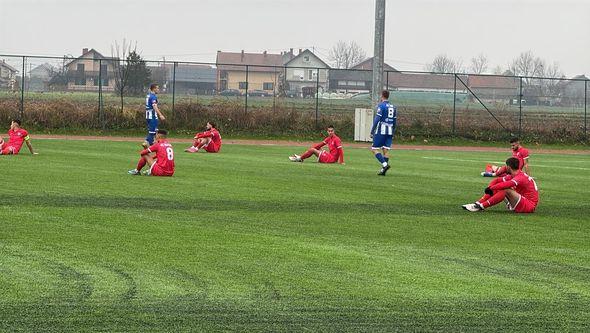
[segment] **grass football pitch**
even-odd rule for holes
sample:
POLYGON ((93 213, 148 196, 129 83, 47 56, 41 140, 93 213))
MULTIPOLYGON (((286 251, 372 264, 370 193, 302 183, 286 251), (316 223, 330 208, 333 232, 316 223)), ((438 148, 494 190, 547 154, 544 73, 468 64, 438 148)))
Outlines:
POLYGON ((392 168, 386 177, 377 177, 378 165, 367 149, 345 149, 346 166, 288 162, 287 155, 301 152, 302 147, 225 145, 220 154, 184 154, 182 144, 175 144, 176 174, 172 179, 127 175, 126 171, 134 167, 139 149, 137 143, 121 142, 35 140, 40 156, 30 156, 24 147, 21 156, 0 156, 2 188, 0 202, 0 331, 358 331, 394 331, 479 332, 502 331, 590 331, 590 218, 589 187, 590 155, 533 154, 530 163, 540 189, 540 203, 535 214, 517 215, 507 212, 503 204, 482 213, 468 213, 459 206, 477 199, 490 179, 478 176, 486 162, 501 162, 510 154, 436 151, 393 151, 392 168))

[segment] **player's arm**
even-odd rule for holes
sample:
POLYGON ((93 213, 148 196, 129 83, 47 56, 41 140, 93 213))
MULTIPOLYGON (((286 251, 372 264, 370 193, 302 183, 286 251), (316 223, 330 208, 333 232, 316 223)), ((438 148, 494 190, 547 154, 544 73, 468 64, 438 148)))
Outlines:
POLYGON ((35 153, 33 149, 32 144, 30 142, 30 138, 28 134, 27 134, 24 139, 27 146, 29 150, 32 155, 35 155, 35 153))
POLYGON ((375 132, 376 129, 378 124, 382 117, 382 111, 380 107, 378 107, 377 110, 371 129, 371 138, 375 132))
POLYGON ((157 152, 159 144, 157 143, 148 148, 141 151, 140 154, 142 156, 157 152))
POLYGON ((524 172, 530 176, 530 168, 528 162, 529 156, 525 156, 527 157, 523 158, 523 168, 522 168, 524 172))
POLYGON ((202 132, 198 133, 196 137, 194 138, 205 138, 212 137, 213 135, 212 131, 204 131, 206 132, 202 132))
POLYGON ((152 104, 153 107, 157 114, 159 119, 164 120, 166 119, 164 115, 163 115, 159 109, 157 102, 158 101, 154 101, 152 104))
POLYGON ((518 183, 516 180, 512 179, 505 181, 496 184, 489 187, 492 191, 496 191, 501 190, 508 189, 518 185, 518 183))

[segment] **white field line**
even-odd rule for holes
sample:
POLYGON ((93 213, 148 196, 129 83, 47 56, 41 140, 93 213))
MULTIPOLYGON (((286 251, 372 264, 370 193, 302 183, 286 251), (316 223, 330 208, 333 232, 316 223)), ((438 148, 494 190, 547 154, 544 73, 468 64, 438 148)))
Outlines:
MULTIPOLYGON (((464 159, 449 158, 439 157, 421 157, 425 159, 442 160, 448 161, 471 162, 475 162, 484 164, 485 163, 489 163, 502 164, 505 162, 491 161, 474 160, 464 159)), ((548 168, 565 169, 582 170, 590 170, 590 168, 577 167, 565 166, 556 166, 550 165, 536 164, 531 164, 532 169, 533 168, 539 167, 548 168)))

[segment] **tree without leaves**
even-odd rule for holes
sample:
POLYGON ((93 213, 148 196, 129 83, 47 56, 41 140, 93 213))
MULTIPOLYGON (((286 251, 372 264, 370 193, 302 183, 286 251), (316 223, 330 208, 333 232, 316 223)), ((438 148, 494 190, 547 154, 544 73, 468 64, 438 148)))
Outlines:
POLYGON ((332 63, 333 68, 342 69, 348 69, 365 60, 366 56, 365 52, 356 42, 352 41, 347 43, 343 41, 339 41, 336 45, 333 46, 329 53, 329 59, 332 63))
POLYGON ((489 62, 487 58, 484 54, 480 54, 476 57, 471 58, 471 65, 470 69, 472 73, 477 74, 481 74, 486 72, 488 67, 489 62))
POLYGON ((425 66, 426 70, 436 73, 460 73, 464 72, 463 64, 461 59, 454 60, 445 55, 446 54, 441 54, 436 56, 433 61, 425 66))
POLYGON ((124 104, 124 97, 129 77, 129 71, 127 70, 128 66, 125 66, 125 62, 129 55, 136 50, 136 46, 132 49, 130 44, 124 39, 121 45, 116 41, 114 43, 111 47, 112 60, 110 60, 113 67, 115 83, 115 90, 120 98, 121 106, 121 112, 123 112, 124 104))

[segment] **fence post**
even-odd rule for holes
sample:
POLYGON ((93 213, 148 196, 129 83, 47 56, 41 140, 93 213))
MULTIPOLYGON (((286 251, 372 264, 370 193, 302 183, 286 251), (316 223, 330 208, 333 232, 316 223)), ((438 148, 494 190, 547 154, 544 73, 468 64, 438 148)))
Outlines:
POLYGON ((246 81, 245 98, 245 113, 247 113, 248 109, 248 99, 249 77, 249 67, 250 66, 246 65, 246 81))
POLYGON ((453 129, 453 136, 455 136, 455 115, 457 111, 457 73, 453 74, 455 81, 453 88, 453 125, 452 123, 453 129))
POLYGON ((522 127, 522 100, 523 96, 522 85, 522 77, 519 77, 519 124, 518 135, 519 139, 521 137, 522 127))
POLYGON ((316 128, 318 127, 319 119, 319 74, 320 76, 319 68, 316 68, 316 101, 315 109, 316 113, 315 118, 316 128))
POLYGON ((20 110, 19 118, 24 118, 24 100, 25 80, 26 80, 25 65, 26 58, 24 55, 22 58, 22 66, 21 85, 21 91, 20 110))
POLYGON ((587 141, 587 89, 588 80, 585 80, 584 83, 584 137, 587 141))
POLYGON ((174 62, 173 65, 173 76, 172 97, 172 109, 171 113, 174 114, 175 106, 175 89, 176 81, 175 83, 176 75, 177 62, 174 62))
POLYGON ((98 88, 98 107, 99 121, 103 126, 102 126, 104 131, 104 129, 104 117, 102 105, 102 59, 99 59, 99 63, 98 88))

